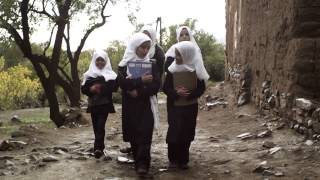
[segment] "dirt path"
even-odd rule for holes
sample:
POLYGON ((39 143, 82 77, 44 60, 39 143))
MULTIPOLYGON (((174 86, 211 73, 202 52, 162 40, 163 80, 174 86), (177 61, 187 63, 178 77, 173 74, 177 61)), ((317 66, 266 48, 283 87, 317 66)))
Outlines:
MULTIPOLYGON (((196 139, 191 148, 191 156, 190 169, 185 171, 158 171, 168 165, 165 137, 167 127, 165 109, 165 104, 161 105, 162 123, 159 136, 155 135, 152 150, 152 166, 151 173, 154 179, 174 180, 179 179, 229 179, 242 180, 279 179, 298 180, 302 179, 315 180, 320 179, 320 147, 318 141, 310 146, 305 144, 305 139, 287 128, 282 128, 282 121, 266 116, 255 115, 256 109, 250 105, 238 108, 233 105, 233 98, 228 90, 229 87, 222 88, 218 86, 210 89, 207 94, 223 97, 230 103, 227 107, 218 106, 209 111, 201 110, 199 115, 196 139), (266 137, 257 138, 253 137, 243 140, 236 137, 240 134, 250 132, 253 136, 266 131, 268 126, 273 132, 266 133, 266 137), (257 168, 257 165, 264 161, 265 164, 257 168), (270 150, 273 145, 277 147, 270 150)), ((0 179, 9 180, 42 180, 79 179, 84 180, 95 179, 99 180, 138 179, 131 164, 119 164, 116 159, 120 155, 119 148, 126 145, 122 143, 120 113, 112 115, 108 118, 106 143, 108 152, 113 160, 96 160, 87 153, 92 146, 93 136, 91 126, 74 129, 44 129, 36 130, 31 136, 31 141, 27 147, 22 150, 0 152, 0 179), (55 162, 42 162, 44 157, 52 154, 58 159, 50 159, 55 162)))

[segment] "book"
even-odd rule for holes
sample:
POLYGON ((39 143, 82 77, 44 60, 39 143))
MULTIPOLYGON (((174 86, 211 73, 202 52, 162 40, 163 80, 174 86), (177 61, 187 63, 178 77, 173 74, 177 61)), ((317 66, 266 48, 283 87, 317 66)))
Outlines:
MULTIPOLYGON (((197 88, 197 77, 196 72, 176 72, 178 73, 173 73, 173 84, 174 88, 181 86, 189 90, 190 91, 192 91, 197 88)), ((175 106, 184 106, 193 104, 197 103, 197 99, 192 99, 188 100, 187 98, 183 97, 179 97, 174 103, 175 106)))
POLYGON ((152 74, 152 63, 150 62, 144 62, 135 61, 131 62, 128 62, 127 68, 128 68, 130 75, 131 73, 132 78, 138 78, 144 75, 148 74, 152 74))

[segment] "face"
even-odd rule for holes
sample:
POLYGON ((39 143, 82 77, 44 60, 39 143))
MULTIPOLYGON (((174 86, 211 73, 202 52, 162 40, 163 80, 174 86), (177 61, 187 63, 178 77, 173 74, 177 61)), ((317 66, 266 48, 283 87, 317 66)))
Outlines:
POLYGON ((176 49, 175 50, 176 57, 175 58, 176 64, 180 65, 183 64, 183 60, 181 55, 179 51, 176 49))
POLYGON ((182 41, 190 41, 190 36, 188 30, 185 28, 183 28, 180 34, 179 39, 180 43, 182 41))
POLYGON ((136 53, 139 58, 145 58, 147 55, 151 46, 151 42, 149 41, 147 41, 143 43, 137 48, 136 53))
POLYGON ((151 37, 150 33, 146 30, 144 30, 143 33, 147 35, 147 37, 148 35, 150 39, 151 37))
POLYGON ((98 57, 95 62, 97 68, 101 70, 106 66, 106 62, 102 57, 98 57))

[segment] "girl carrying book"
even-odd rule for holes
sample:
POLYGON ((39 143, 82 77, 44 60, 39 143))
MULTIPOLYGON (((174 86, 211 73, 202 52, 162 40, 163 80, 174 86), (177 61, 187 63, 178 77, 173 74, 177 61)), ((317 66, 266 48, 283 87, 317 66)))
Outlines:
MULTIPOLYGON (((156 64, 159 74, 160 79, 162 78, 164 66, 165 55, 163 50, 162 47, 157 44, 156 33, 156 31, 152 26, 146 25, 144 26, 143 26, 140 32, 144 33, 144 34, 148 35, 152 42, 151 41, 151 46, 148 55, 151 61, 156 64)), ((126 147, 119 150, 123 153, 128 153, 128 154, 132 153, 132 148, 130 147, 126 147)))
POLYGON ((118 80, 120 87, 122 90, 122 120, 123 138, 125 142, 130 142, 135 163, 135 169, 138 174, 142 175, 147 174, 150 166, 151 157, 150 154, 154 124, 158 116, 156 95, 160 86, 160 81, 156 65, 150 62, 150 59, 148 55, 151 44, 151 39, 143 33, 135 33, 132 37, 125 52, 123 59, 119 64, 118 76, 118 80), (144 74, 139 77, 133 77, 132 71, 130 71, 129 65, 130 63, 151 63, 151 69, 149 73, 144 74))
POLYGON ((198 106, 197 99, 205 92, 205 83, 209 78, 203 63, 199 63, 200 59, 197 55, 197 48, 191 41, 183 41, 173 45, 175 53, 174 61, 168 68, 164 84, 163 89, 169 100, 167 103, 171 103, 170 108, 170 113, 168 113, 168 122, 169 124, 166 141, 168 145, 169 168, 175 168, 188 169, 189 155, 189 150, 191 142, 194 140, 195 135, 196 121, 198 113, 198 106), (179 84, 182 80, 186 83, 179 84), (188 75, 181 75, 186 74, 188 75))
POLYGON ((109 113, 115 113, 112 97, 112 92, 116 92, 118 90, 118 86, 116 82, 117 75, 112 69, 111 65, 110 60, 106 52, 102 50, 98 50, 94 52, 88 71, 87 70, 84 74, 83 82, 81 88, 82 93, 88 96, 88 107, 87 112, 91 113, 92 123, 95 137, 94 146, 94 152, 95 158, 99 158, 103 155, 103 151, 105 147, 104 143, 105 131, 105 124, 109 113))

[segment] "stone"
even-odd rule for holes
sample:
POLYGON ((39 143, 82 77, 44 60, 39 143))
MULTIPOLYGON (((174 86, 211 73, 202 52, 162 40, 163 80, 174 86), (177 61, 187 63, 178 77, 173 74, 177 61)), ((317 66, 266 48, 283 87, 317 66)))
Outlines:
POLYGON ((22 123, 22 122, 18 115, 14 115, 11 119, 11 122, 14 123, 18 124, 22 123))
POLYGON ((264 170, 262 173, 263 176, 270 176, 274 175, 274 172, 270 170, 264 170))
POLYGON ((250 101, 250 94, 246 92, 245 92, 241 94, 240 95, 238 99, 237 105, 240 106, 242 106, 246 104, 250 101))
POLYGON ((11 137, 13 138, 22 137, 26 136, 27 134, 19 130, 17 131, 15 131, 11 133, 11 137))
POLYGON ((12 156, 0 156, 0 160, 11 160, 15 158, 12 156))
POLYGON ((274 148, 276 146, 273 142, 267 141, 263 142, 263 145, 262 146, 269 149, 274 148))
POLYGON ((270 154, 272 155, 276 153, 281 150, 283 149, 280 147, 273 147, 275 148, 271 148, 269 151, 270 154))
POLYGON ((268 130, 267 130, 265 131, 264 131, 258 134, 257 137, 260 138, 270 137, 272 135, 272 131, 268 130))
POLYGON ((248 139, 253 137, 253 135, 249 132, 245 133, 244 133, 237 136, 237 138, 239 138, 243 140, 248 139))
POLYGON ((76 159, 74 160, 86 161, 88 158, 84 156, 79 156, 73 159, 76 159))
POLYGON ((13 162, 9 160, 5 160, 5 166, 8 166, 6 167, 10 166, 14 166, 16 164, 14 163, 13 162))
POLYGON ((283 177, 284 175, 284 173, 282 172, 276 172, 275 171, 274 176, 279 177, 283 177))
POLYGON ((311 146, 315 143, 311 140, 308 140, 304 143, 308 146, 311 146))
POLYGON ((307 111, 311 110, 313 107, 313 103, 311 101, 304 98, 297 98, 295 102, 297 107, 307 111))
POLYGON ((313 122, 312 119, 310 119, 307 121, 308 127, 312 127, 313 122))
POLYGON ((264 161, 260 163, 253 169, 254 174, 255 173, 261 173, 265 170, 270 168, 268 167, 267 166, 267 161, 264 161))
POLYGON ((68 152, 69 151, 68 148, 64 147, 56 146, 52 148, 56 151, 59 150, 60 150, 64 152, 68 152))
POLYGON ((45 156, 42 160, 44 162, 54 162, 59 161, 59 158, 55 156, 51 155, 47 155, 49 156, 45 156))

